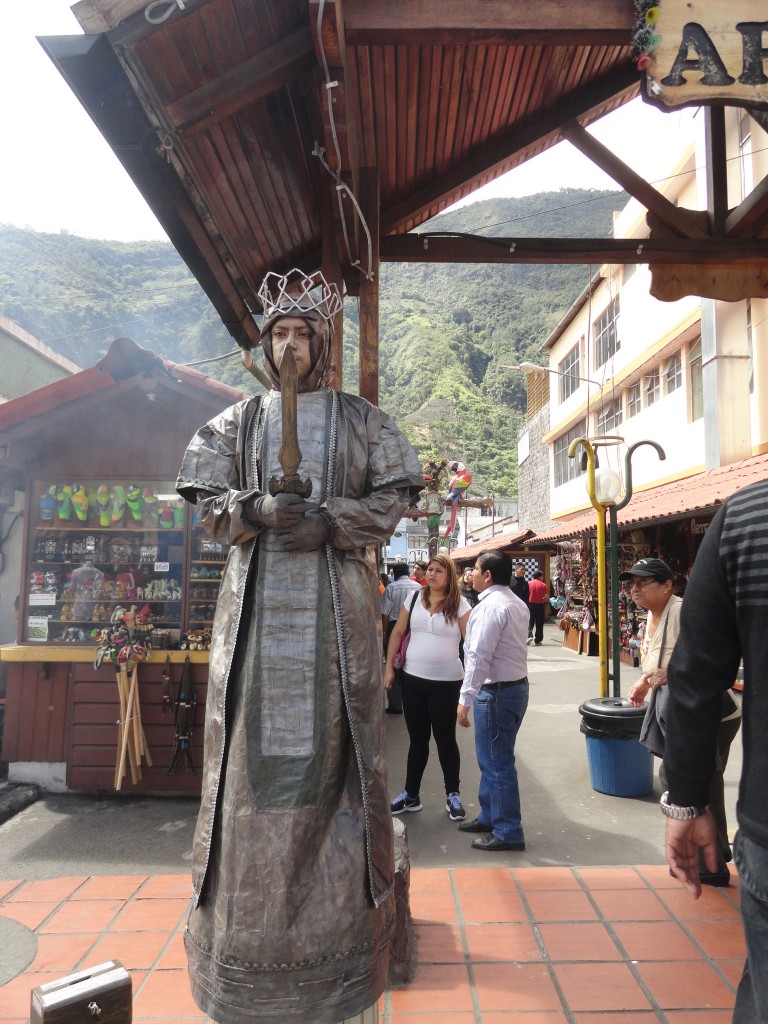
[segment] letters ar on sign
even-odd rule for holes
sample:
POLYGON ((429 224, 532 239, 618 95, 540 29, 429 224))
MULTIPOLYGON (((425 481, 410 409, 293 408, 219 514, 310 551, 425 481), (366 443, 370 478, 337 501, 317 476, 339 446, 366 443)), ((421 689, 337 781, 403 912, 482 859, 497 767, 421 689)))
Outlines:
POLYGON ((655 13, 653 49, 649 53, 650 63, 646 69, 647 100, 666 108, 713 103, 768 107, 768 4, 754 0, 659 0, 655 13))

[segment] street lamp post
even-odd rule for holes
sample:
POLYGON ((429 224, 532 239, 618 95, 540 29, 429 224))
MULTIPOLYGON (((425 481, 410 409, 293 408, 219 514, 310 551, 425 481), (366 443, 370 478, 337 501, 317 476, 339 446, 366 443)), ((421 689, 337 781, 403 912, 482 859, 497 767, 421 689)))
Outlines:
POLYGON ((655 449, 660 461, 665 461, 666 455, 663 449, 656 441, 642 440, 631 445, 625 455, 625 492, 621 501, 608 505, 609 521, 609 541, 611 588, 612 628, 612 681, 613 697, 620 698, 620 637, 618 607, 618 543, 617 512, 625 507, 631 499, 633 494, 631 461, 635 451, 641 447, 647 445, 655 449))

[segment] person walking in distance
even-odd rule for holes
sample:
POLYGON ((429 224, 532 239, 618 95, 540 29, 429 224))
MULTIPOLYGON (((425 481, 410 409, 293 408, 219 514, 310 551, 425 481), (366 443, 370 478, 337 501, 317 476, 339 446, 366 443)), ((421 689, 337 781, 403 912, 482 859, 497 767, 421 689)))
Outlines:
MULTIPOLYGON (((389 640, 408 594, 420 590, 420 584, 408 577, 408 564, 403 562, 395 564, 392 571, 394 579, 386 588, 381 600, 381 606, 383 637, 383 651, 385 659, 389 640)), ((387 714, 403 714, 402 693, 399 672, 395 672, 395 676, 391 688, 387 690, 387 705, 385 710, 387 714)))
POLYGON ((715 515, 703 540, 690 575, 681 614, 680 633, 668 665, 668 705, 665 762, 669 787, 660 800, 666 819, 665 849, 670 869, 695 899, 702 895, 697 852, 702 849, 707 870, 717 871, 716 825, 708 804, 712 777, 717 769, 717 739, 721 721, 723 695, 731 686, 743 660, 743 757, 737 808, 738 830, 734 843, 734 861, 739 872, 740 904, 746 942, 746 964, 737 990, 733 1024, 764 1024, 768 1019, 768 753, 768 691, 765 674, 768 663, 768 589, 764 583, 768 574, 768 481, 761 481, 731 495, 715 515))
POLYGON ((479 790, 480 811, 477 817, 458 826, 461 831, 479 834, 472 842, 472 848, 488 851, 523 851, 525 847, 515 755, 516 738, 528 705, 527 650, 528 609, 510 590, 511 560, 506 553, 494 549, 479 556, 473 572, 473 585, 479 596, 479 603, 470 615, 464 646, 465 670, 457 711, 459 725, 468 729, 470 708, 474 707, 476 752, 481 775, 479 790))
POLYGON ((543 632, 545 613, 545 603, 548 598, 548 589, 544 581, 544 573, 540 570, 535 570, 532 581, 528 584, 529 594, 528 600, 529 604, 529 622, 528 641, 529 645, 535 638, 535 645, 540 646, 543 641, 543 632))

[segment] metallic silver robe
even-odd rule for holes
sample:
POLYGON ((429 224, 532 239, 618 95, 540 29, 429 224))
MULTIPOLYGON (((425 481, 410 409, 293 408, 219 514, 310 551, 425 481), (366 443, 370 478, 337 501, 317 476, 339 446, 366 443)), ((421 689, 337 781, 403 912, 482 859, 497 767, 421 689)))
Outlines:
POLYGON ((297 396, 302 475, 313 478, 313 497, 335 522, 332 544, 310 553, 285 552, 273 531, 253 527, 242 517, 243 503, 281 471, 276 457, 280 441, 279 397, 276 393, 229 408, 196 435, 187 451, 176 487, 186 498, 198 501, 201 518, 214 536, 232 544, 214 621, 206 721, 203 791, 192 861, 195 902, 186 937, 193 993, 202 1010, 221 1023, 297 1021, 301 1024, 333 1024, 374 1004, 385 987, 392 912, 392 828, 382 751, 382 707, 378 585, 373 544, 387 541, 422 475, 414 452, 389 417, 359 398, 324 389, 297 396))

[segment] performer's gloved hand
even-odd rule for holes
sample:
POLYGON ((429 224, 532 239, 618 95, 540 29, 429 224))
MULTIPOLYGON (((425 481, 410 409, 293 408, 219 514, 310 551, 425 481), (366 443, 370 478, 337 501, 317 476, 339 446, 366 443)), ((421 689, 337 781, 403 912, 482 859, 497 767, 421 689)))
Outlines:
POLYGON ((324 545, 331 535, 331 525, 327 518, 315 511, 307 513, 301 522, 294 526, 280 531, 280 535, 284 548, 289 551, 306 552, 314 550, 324 545))
POLYGON ((245 503, 244 512, 245 518, 253 525, 259 525, 274 528, 287 528, 298 524, 303 518, 310 505, 299 495, 288 493, 281 493, 274 496, 268 495, 262 495, 251 498, 245 503))

